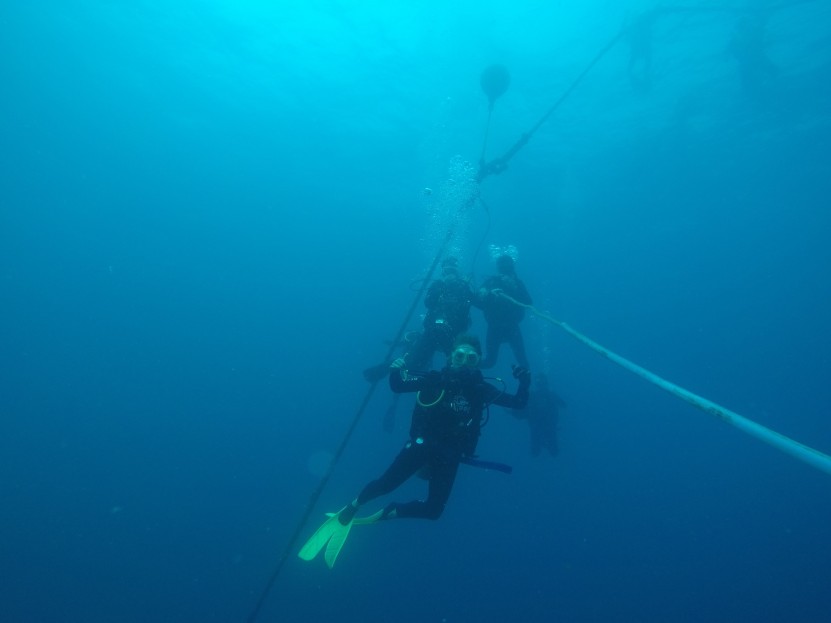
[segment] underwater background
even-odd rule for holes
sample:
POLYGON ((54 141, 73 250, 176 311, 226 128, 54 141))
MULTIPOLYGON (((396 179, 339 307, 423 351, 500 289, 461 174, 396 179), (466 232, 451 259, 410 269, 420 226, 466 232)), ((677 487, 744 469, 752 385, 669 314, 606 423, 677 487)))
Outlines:
MULTIPOLYGON (((13 623, 248 621, 369 387, 360 372, 383 359, 454 218, 460 218, 449 247, 476 284, 493 271, 488 247, 517 247, 517 269, 539 309, 670 381, 821 451, 831 452, 831 244, 831 6, 827 1, 653 3, 606 1, 201 1, 6 1, 0 10, 0 620, 13 623), (488 128, 488 104, 479 76, 493 62, 509 68, 511 85, 493 106, 485 160, 505 154, 526 132, 533 134, 503 172, 477 185, 482 201, 466 209, 488 128), (651 33, 639 42, 617 35, 643 15, 653 16, 651 33), (536 131, 531 130, 611 41, 611 48, 536 131), (755 52, 741 35, 758 26, 755 52)), ((255 618, 262 621, 463 622, 530 621, 825 622, 831 610, 831 482, 826 474, 764 445, 623 370, 539 317, 527 315, 522 327, 533 370, 546 372, 563 400, 558 456, 530 456, 527 424, 494 407, 479 446, 481 457, 513 465, 512 476, 462 466, 447 510, 438 522, 396 521, 354 529, 334 569, 290 555, 255 618)), ((379 384, 297 544, 383 470, 406 439, 412 398, 402 398, 391 432, 381 425, 391 397, 385 383, 379 384)), ((513 391, 510 351, 504 347, 496 370, 513 391)), ((389 498, 404 501, 424 492, 416 479, 389 498)), ((473 309, 474 333, 484 336, 483 317, 473 309)), ((418 329, 422 304, 406 328, 418 329)))

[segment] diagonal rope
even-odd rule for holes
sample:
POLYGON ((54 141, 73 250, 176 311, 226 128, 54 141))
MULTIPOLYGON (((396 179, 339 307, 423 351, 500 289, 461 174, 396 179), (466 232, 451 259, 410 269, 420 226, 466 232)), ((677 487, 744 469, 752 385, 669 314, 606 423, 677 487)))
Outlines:
POLYGON ((711 401, 668 381, 607 349, 564 323, 530 305, 524 304, 503 292, 499 292, 500 296, 513 303, 528 310, 540 318, 557 326, 582 343, 602 356, 649 382, 726 423, 826 473, 831 475, 831 456, 825 454, 755 422, 711 401))

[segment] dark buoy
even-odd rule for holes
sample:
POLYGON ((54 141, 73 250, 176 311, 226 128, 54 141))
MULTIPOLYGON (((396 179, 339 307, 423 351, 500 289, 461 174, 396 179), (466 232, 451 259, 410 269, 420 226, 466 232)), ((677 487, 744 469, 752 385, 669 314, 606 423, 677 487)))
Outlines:
POLYGON ((488 97, 490 106, 492 107, 496 99, 505 93, 510 83, 510 76, 506 67, 500 64, 493 64, 486 68, 481 74, 480 83, 483 91, 488 97))

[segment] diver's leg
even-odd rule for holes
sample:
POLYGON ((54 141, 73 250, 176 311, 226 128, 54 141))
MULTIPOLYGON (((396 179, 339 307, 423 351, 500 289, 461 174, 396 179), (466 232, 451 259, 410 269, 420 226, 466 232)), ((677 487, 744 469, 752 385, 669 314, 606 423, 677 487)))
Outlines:
POLYGON ((524 368, 529 368, 529 364, 526 353, 523 337, 518 324, 513 329, 509 338, 509 344, 512 350, 518 365, 524 368))
POLYGON ((431 463, 431 475, 429 480, 427 500, 421 501, 413 501, 406 503, 392 503, 384 511, 384 518, 417 518, 435 520, 439 518, 443 512, 450 495, 458 471, 460 454, 456 453, 450 456, 435 457, 431 463))
POLYGON ((381 477, 368 483, 358 496, 357 501, 360 505, 393 491, 419 470, 425 464, 427 457, 423 445, 409 441, 396 457, 381 477))

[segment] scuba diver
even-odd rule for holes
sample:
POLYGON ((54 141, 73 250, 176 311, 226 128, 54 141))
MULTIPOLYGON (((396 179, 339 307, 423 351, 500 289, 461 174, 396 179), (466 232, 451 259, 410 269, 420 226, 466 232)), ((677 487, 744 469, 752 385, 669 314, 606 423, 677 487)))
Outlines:
POLYGON ((492 404, 519 410, 527 404, 531 376, 527 369, 515 366, 513 375, 518 381, 518 390, 513 396, 486 382, 477 366, 481 358, 481 348, 478 338, 463 334, 455 340, 446 368, 425 373, 408 371, 404 358, 397 359, 388 370, 390 387, 394 393, 416 393, 409 438, 402 449, 381 477, 368 483, 355 499, 337 513, 329 514, 329 519, 316 531, 299 552, 299 558, 312 561, 324 547, 327 566, 332 567, 353 525, 400 518, 437 519, 441 516, 451 492, 460 462, 484 465, 476 460, 474 455, 487 409, 492 404), (403 503, 393 502, 374 514, 360 519, 355 516, 361 506, 396 489, 417 472, 428 480, 428 498, 403 503))
MULTIPOLYGON (((402 346, 410 348, 404 355, 408 368, 421 371, 430 369, 435 352, 440 350, 445 356, 449 355, 455 338, 469 327, 471 322, 469 312, 474 295, 468 281, 461 276, 457 258, 451 256, 444 259, 441 264, 442 277, 432 282, 427 290, 424 302, 426 310, 421 333, 413 331, 406 333, 402 346)), ((388 374, 389 362, 383 362, 363 370, 364 378, 369 382, 376 382, 388 374)))
POLYGON ((442 278, 434 281, 427 290, 424 302, 427 310, 423 323, 423 330, 413 346, 404 356, 408 368, 421 371, 430 369, 435 352, 439 351, 448 356, 452 350, 455 338, 469 327, 471 322, 469 311, 473 297, 473 292, 468 281, 461 276, 457 258, 450 256, 441 262, 442 278))
POLYGON ((486 279, 479 290, 473 304, 482 309, 487 323, 486 356, 481 365, 483 369, 493 367, 496 363, 502 343, 508 342, 519 365, 524 368, 529 368, 522 334, 519 325, 524 316, 524 309, 500 295, 503 293, 526 305, 532 305, 532 300, 524 284, 516 275, 514 258, 509 254, 504 252, 496 257, 497 274, 486 279))

